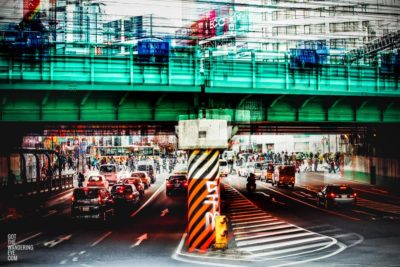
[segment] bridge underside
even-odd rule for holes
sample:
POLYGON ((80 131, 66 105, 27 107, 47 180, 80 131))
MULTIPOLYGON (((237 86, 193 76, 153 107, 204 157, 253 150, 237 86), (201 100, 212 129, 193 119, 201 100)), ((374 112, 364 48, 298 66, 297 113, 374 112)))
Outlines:
POLYGON ((66 123, 93 122, 112 122, 116 123, 143 122, 153 123, 176 122, 181 119, 196 118, 201 117, 226 119, 233 124, 309 123, 396 123, 400 122, 400 99, 391 97, 364 96, 284 95, 274 95, 228 94, 188 92, 136 92, 94 91, 66 91, 28 90, 24 91, 4 90, 0 92, 0 122, 62 122, 66 123))

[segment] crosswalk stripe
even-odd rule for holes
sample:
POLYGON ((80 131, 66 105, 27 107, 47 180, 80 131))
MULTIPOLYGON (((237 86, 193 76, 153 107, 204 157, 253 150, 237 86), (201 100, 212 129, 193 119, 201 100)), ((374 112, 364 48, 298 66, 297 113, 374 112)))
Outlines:
POLYGON ((291 241, 281 242, 270 244, 254 246, 242 248, 237 249, 240 251, 253 252, 260 251, 273 248, 279 248, 287 246, 295 245, 305 243, 311 243, 311 242, 320 240, 324 239, 328 239, 327 237, 323 236, 316 236, 318 237, 307 238, 296 240, 291 241))
POLYGON ((309 232, 305 232, 301 233, 293 234, 289 235, 285 235, 274 237, 261 238, 253 240, 241 241, 237 242, 237 247, 245 246, 263 243, 268 243, 270 242, 283 240, 296 238, 314 235, 316 235, 315 233, 309 232))
POLYGON ((258 213, 247 214, 237 215, 229 215, 229 216, 232 220, 235 219, 235 220, 243 218, 249 218, 247 217, 253 218, 261 215, 264 216, 269 214, 263 213, 258 212, 258 213))
POLYGON ((311 245, 297 246, 292 248, 276 250, 262 253, 257 253, 257 257, 263 257, 275 255, 279 254, 283 254, 293 252, 309 249, 318 247, 325 248, 323 247, 328 247, 335 244, 335 242, 331 241, 329 242, 325 242, 310 244, 311 245))
POLYGON ((303 229, 297 228, 291 228, 293 229, 282 230, 265 232, 260 234, 249 235, 235 238, 236 241, 239 241, 252 239, 264 237, 277 235, 290 233, 303 231, 303 229))
POLYGON ((233 230, 244 229, 261 227, 266 226, 268 226, 280 224, 284 224, 286 223, 282 221, 278 221, 277 219, 273 219, 269 220, 264 220, 263 222, 269 222, 269 223, 259 224, 252 225, 246 226, 233 227, 233 230), (273 221, 271 222, 268 221, 273 221))
POLYGON ((232 223, 233 222, 236 224, 243 222, 251 222, 259 219, 266 218, 272 218, 272 216, 265 214, 258 214, 260 215, 249 216, 242 218, 238 218, 232 219, 232 223))
POLYGON ((232 225, 238 226, 241 225, 251 224, 265 222, 277 221, 279 219, 274 218, 270 216, 269 217, 265 217, 265 219, 257 218, 257 220, 241 222, 235 223, 237 222, 232 222, 232 225))
MULTIPOLYGON (((259 233, 267 232, 272 230, 276 230, 281 229, 292 228, 296 226, 294 226, 289 224, 277 225, 275 224, 274 226, 263 228, 261 228, 243 231, 235 231, 235 235, 238 236, 248 236, 248 234, 256 233, 261 232, 259 233)), ((299 228, 295 227, 297 228, 295 229, 301 229, 299 228)))

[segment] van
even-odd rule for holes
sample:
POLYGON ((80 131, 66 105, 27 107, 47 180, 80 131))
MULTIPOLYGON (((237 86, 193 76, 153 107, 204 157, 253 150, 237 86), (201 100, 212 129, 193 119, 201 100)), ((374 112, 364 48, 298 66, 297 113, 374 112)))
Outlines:
POLYGON ((105 164, 101 165, 99 170, 99 174, 104 176, 109 185, 111 186, 117 183, 118 179, 118 169, 116 165, 114 164, 105 164))
POLYGON ((226 160, 219 160, 219 171, 220 177, 227 177, 229 173, 229 168, 228 164, 226 160))
POLYGON ((154 165, 150 162, 139 162, 137 166, 137 171, 143 171, 147 172, 147 173, 151 179, 151 183, 154 184, 156 181, 155 170, 154 165))

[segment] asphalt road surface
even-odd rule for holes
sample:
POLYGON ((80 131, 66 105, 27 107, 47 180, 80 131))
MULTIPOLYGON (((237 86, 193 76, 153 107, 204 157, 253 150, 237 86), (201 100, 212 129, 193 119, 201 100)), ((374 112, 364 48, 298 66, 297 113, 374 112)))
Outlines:
POLYGON ((70 217, 70 192, 57 196, 45 207, 33 216, 21 220, 17 223, 2 224, 0 265, 29 266, 187 266, 191 265, 224 266, 400 266, 400 258, 398 254, 400 247, 400 197, 378 188, 360 184, 352 184, 359 197, 358 206, 328 210, 315 206, 315 193, 324 183, 337 182, 337 177, 331 177, 321 173, 308 173, 297 177, 295 189, 273 187, 269 184, 258 181, 256 192, 249 195, 245 190, 246 179, 235 175, 224 178, 225 213, 230 218, 229 247, 226 251, 210 251, 204 254, 189 254, 184 251, 184 236, 186 224, 186 196, 167 197, 165 191, 165 175, 157 177, 157 182, 148 189, 140 204, 132 210, 121 212, 108 222, 73 222, 70 217), (7 249, 7 241, 26 246, 14 251, 7 249))

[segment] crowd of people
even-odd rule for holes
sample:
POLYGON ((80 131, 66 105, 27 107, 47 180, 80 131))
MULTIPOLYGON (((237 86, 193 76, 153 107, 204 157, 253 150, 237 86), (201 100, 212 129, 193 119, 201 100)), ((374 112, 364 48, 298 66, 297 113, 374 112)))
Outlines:
POLYGON ((330 173, 335 173, 340 171, 342 166, 343 160, 342 154, 340 152, 332 153, 324 153, 324 154, 317 152, 318 153, 308 152, 288 153, 286 150, 281 152, 255 153, 240 153, 234 156, 233 162, 237 165, 241 165, 246 162, 270 162, 276 164, 295 165, 298 171, 308 172, 317 171, 322 168, 327 168, 330 173))

